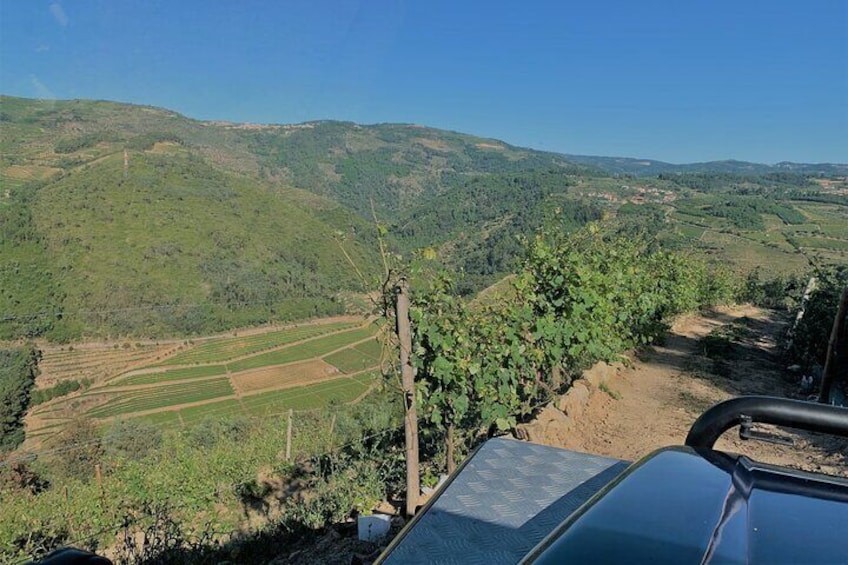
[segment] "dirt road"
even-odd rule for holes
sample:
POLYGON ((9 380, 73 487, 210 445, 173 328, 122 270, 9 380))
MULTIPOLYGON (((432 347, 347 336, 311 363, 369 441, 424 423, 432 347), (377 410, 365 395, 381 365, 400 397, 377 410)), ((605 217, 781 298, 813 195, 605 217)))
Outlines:
MULTIPOLYGON (((805 398, 798 385, 801 376, 788 373, 781 359, 778 341, 786 327, 786 321, 775 313, 751 307, 741 306, 677 320, 665 342, 639 354, 632 367, 621 370, 608 386, 610 393, 593 393, 585 412, 564 447, 633 461, 660 447, 682 443, 691 424, 700 413, 715 402, 742 394, 766 394, 794 398, 805 398)), ((758 460, 834 474, 848 475, 848 443, 824 436, 773 430, 782 435, 791 435, 796 443, 796 447, 784 447, 766 443, 740 440, 736 431, 731 429, 716 444, 719 449, 748 454, 758 460)))

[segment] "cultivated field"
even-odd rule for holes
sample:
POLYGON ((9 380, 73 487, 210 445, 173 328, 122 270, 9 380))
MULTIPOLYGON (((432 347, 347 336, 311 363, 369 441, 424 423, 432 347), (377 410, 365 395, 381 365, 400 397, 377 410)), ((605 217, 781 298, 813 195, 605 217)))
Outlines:
POLYGON ((382 352, 376 324, 358 319, 307 322, 291 327, 259 330, 165 345, 137 345, 124 348, 83 346, 45 351, 44 361, 51 383, 73 378, 92 383, 90 387, 36 406, 27 417, 27 448, 39 448, 77 418, 83 416, 93 418, 105 424, 116 418, 142 418, 160 425, 186 425, 206 418, 236 415, 259 416, 281 413, 290 409, 305 410, 320 408, 332 403, 350 403, 364 395, 378 378, 382 352))
POLYGON ((826 204, 792 200, 789 204, 807 220, 799 224, 789 224, 775 214, 762 214, 764 229, 750 230, 738 229, 729 219, 697 214, 699 207, 690 205, 679 208, 671 206, 667 209, 667 217, 672 223, 670 233, 686 241, 687 245, 721 261, 725 261, 741 273, 746 273, 758 266, 768 275, 780 275, 800 274, 808 271, 812 265, 848 262, 848 207, 835 204, 826 204))

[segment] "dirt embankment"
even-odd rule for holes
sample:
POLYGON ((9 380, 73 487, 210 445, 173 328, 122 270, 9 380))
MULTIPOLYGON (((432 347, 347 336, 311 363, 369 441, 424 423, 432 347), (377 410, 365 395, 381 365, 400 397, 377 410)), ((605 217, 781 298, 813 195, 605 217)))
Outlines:
MULTIPOLYGON (((660 447, 682 444, 691 425, 700 413, 716 402, 743 394, 762 394, 802 399, 807 397, 799 391, 800 375, 789 373, 781 359, 778 341, 786 327, 786 320, 772 312, 744 306, 679 319, 663 344, 652 347, 634 357, 632 366, 618 369, 602 390, 594 390, 582 408, 580 418, 573 418, 567 435, 560 434, 555 445, 596 454, 634 461, 660 447)), ((746 454, 761 461, 832 474, 848 475, 848 442, 826 436, 781 429, 770 430, 779 435, 792 437, 796 446, 788 447, 756 441, 742 441, 733 428, 718 441, 717 449, 746 454)))

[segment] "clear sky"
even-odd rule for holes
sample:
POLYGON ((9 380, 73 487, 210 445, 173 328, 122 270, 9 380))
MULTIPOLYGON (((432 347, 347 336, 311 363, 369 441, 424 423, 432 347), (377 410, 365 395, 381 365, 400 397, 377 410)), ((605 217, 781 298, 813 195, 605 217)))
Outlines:
POLYGON ((681 162, 732 158, 772 163, 782 160, 848 162, 848 0, 592 0, 510 1, 370 0, 239 1, 151 0, 1 0, 0 9, 0 93, 39 98, 95 98, 162 106, 199 119, 286 123, 318 119, 344 119, 363 123, 410 122, 503 139, 513 144, 569 153, 642 157, 681 162))

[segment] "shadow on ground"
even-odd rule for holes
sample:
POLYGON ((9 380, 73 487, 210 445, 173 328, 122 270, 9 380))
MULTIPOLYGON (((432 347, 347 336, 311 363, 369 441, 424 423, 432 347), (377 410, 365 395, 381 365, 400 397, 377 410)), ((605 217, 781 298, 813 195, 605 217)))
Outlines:
POLYGON ((132 562, 142 565, 169 565, 260 564, 349 565, 359 563, 371 563, 379 554, 397 530, 392 531, 381 544, 357 540, 356 523, 343 523, 321 530, 277 528, 255 533, 240 534, 226 543, 216 544, 206 543, 153 551, 147 556, 135 556, 132 562))

